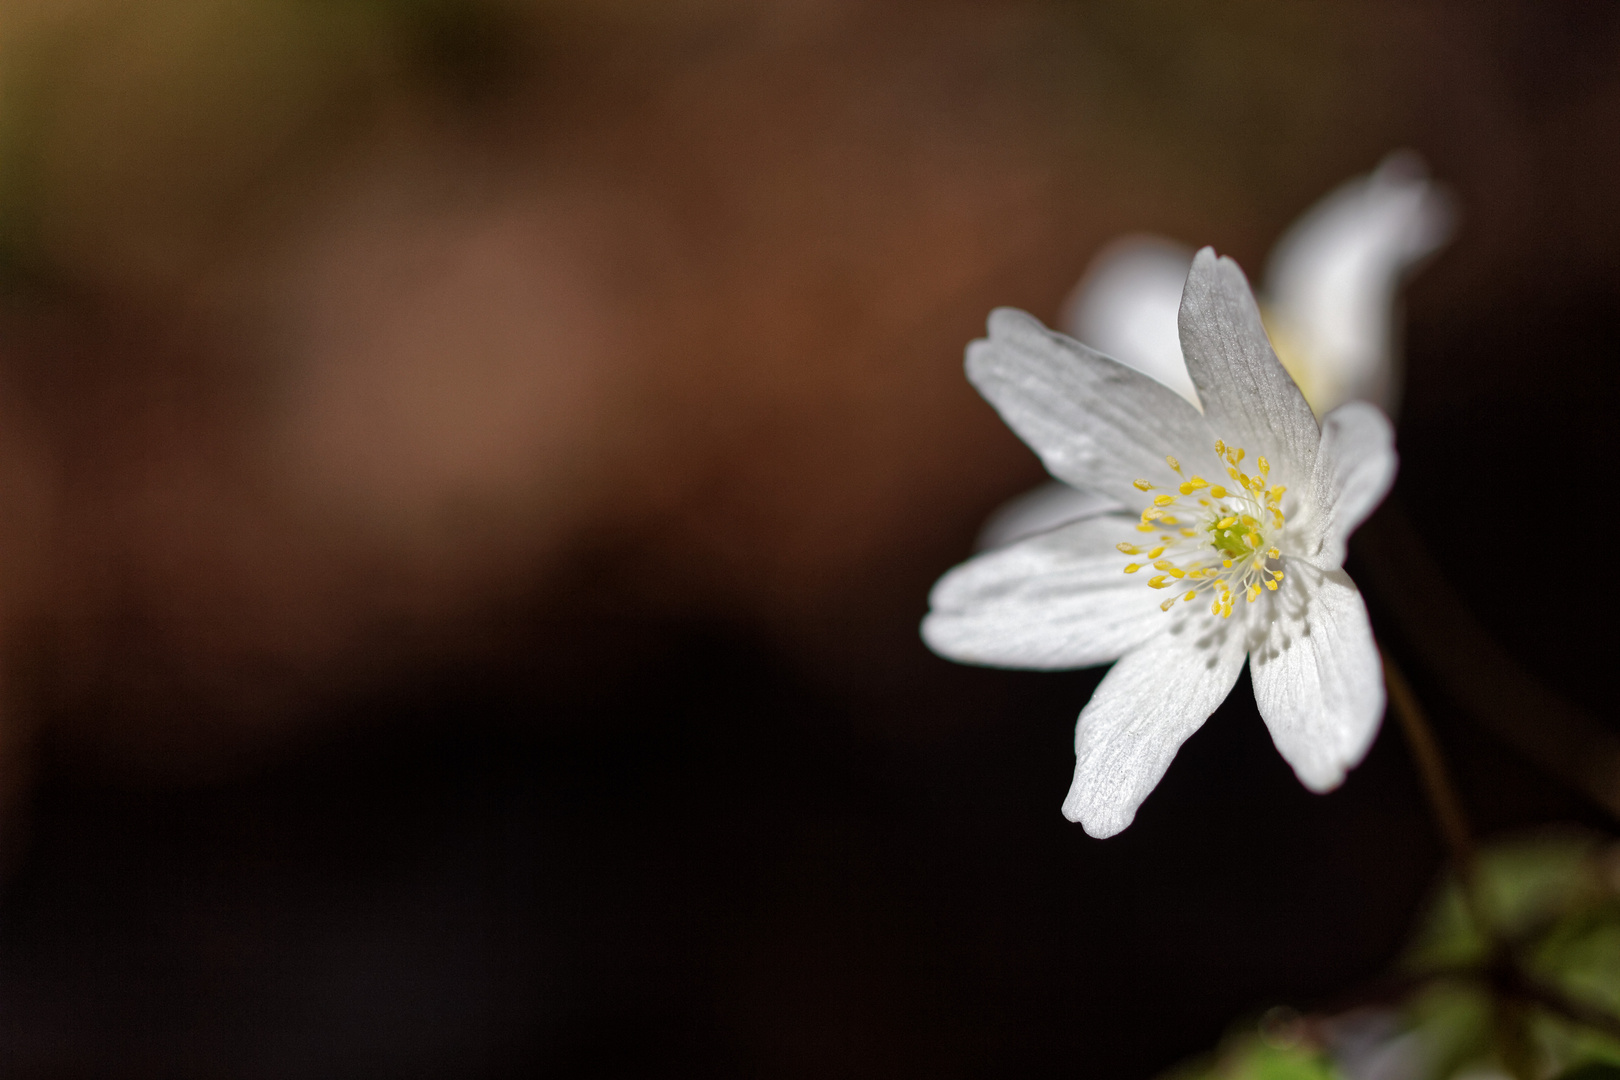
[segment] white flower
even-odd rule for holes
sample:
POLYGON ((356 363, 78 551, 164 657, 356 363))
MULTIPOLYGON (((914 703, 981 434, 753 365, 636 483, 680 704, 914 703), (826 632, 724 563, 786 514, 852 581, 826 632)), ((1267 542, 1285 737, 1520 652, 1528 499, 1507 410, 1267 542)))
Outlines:
MULTIPOLYGON (((1440 247, 1450 235, 1455 215, 1449 196, 1428 178, 1421 160, 1408 151, 1389 155, 1372 173, 1349 180, 1309 208, 1276 243, 1269 258, 1260 307, 1274 347, 1319 417, 1350 400, 1366 400, 1391 413, 1398 400, 1399 285, 1417 264, 1440 247)), ((1172 241, 1154 237, 1127 237, 1101 251, 1065 305, 1061 327, 1075 338, 1147 374, 1196 403, 1196 397, 1181 354, 1176 315, 1193 251, 1172 241)), ((980 548, 993 547, 1108 508, 1096 493, 1053 482, 1008 503, 990 519, 980 537, 980 548)))
POLYGON ((950 571, 935 585, 921 633, 934 652, 964 662, 1014 668, 1065 669, 1117 662, 1081 713, 1076 732, 1076 771, 1063 813, 1099 838, 1124 830, 1184 742, 1225 699, 1248 657, 1258 706, 1283 757, 1310 790, 1329 791, 1364 756, 1385 704, 1380 666, 1363 601, 1342 568, 1346 539, 1389 490, 1395 471, 1392 428, 1382 412, 1367 403, 1346 404, 1319 423, 1272 351, 1247 281, 1235 263, 1205 248, 1193 260, 1179 308, 1180 343, 1196 404, 1163 384, 1009 308, 991 313, 988 336, 967 349, 967 376, 1057 478, 1141 513, 1102 513, 984 554, 950 571))

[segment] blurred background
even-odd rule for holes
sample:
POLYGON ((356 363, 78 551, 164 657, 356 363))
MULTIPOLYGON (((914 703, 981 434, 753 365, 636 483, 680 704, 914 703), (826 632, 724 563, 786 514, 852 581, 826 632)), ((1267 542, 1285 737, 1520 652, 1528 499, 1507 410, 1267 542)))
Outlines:
MULTIPOLYGON (((1338 793, 1308 795, 1277 756, 1243 686, 1187 746, 1127 834, 1099 843, 1062 819, 1075 716, 1100 675, 967 670, 928 655, 915 633, 933 579, 967 555, 984 517, 1043 473, 961 375, 962 349, 999 303, 1052 319, 1097 249, 1127 231, 1213 244, 1257 275, 1275 237, 1319 195, 1401 146, 1420 151, 1460 208, 1456 239, 1409 288, 1398 504, 1471 615, 1518 667, 1599 722, 1613 722, 1612 471, 1620 298, 1620 8, 1604 3, 1089 4, 1003 0, 9 0, 0 14, 0 1073, 17 1077, 1148 1077, 1277 1001, 1319 1008, 1383 970, 1402 944, 1442 859, 1411 762, 1392 727, 1338 793)), ((1484 832, 1562 821, 1613 829, 1605 811, 1481 725, 1423 660, 1466 645, 1399 627, 1355 553, 1376 622, 1410 663, 1484 832)))

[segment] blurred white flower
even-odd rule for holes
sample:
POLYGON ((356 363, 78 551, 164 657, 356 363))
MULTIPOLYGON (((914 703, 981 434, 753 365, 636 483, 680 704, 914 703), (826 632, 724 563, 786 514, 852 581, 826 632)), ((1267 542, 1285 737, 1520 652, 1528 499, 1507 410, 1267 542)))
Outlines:
POLYGON ((1382 714, 1384 686, 1363 600, 1341 567, 1347 537, 1385 495, 1396 469, 1391 426, 1377 407, 1347 404, 1319 424, 1296 385, 1273 354, 1247 281, 1235 263, 1206 248, 1195 256, 1180 300, 1179 331, 1189 397, 1012 309, 999 309, 989 317, 989 337, 968 347, 967 376, 1055 477, 1141 514, 1102 513, 979 556, 947 573, 934 588, 921 633, 934 652, 966 663, 1054 670, 1115 663, 1080 716, 1076 733, 1076 772, 1063 812, 1099 838, 1124 830, 1179 748, 1226 697, 1248 657, 1258 705, 1279 750, 1308 788, 1330 790, 1365 753, 1382 714))
MULTIPOLYGON (((1455 217, 1450 197, 1428 178, 1421 159, 1408 151, 1388 156, 1372 173, 1349 180, 1312 206, 1285 233, 1270 253, 1261 299, 1263 318, 1274 349, 1319 417, 1350 400, 1368 401, 1392 413, 1399 397, 1399 286, 1408 273, 1449 238, 1455 217)), ((1196 401, 1177 335, 1176 315, 1193 251, 1166 238, 1127 237, 1101 251, 1063 308, 1062 328, 1074 337, 1156 379, 1190 401, 1196 401)), ((981 548, 993 547, 1108 508, 1095 494, 1052 482, 1004 506, 989 520, 978 541, 981 548)))

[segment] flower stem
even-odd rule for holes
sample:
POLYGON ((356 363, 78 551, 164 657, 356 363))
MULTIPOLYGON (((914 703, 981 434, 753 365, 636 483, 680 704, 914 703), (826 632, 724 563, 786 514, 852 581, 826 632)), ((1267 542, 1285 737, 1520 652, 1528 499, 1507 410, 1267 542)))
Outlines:
POLYGON ((1511 1076, 1523 1080, 1534 1075, 1528 1037, 1526 1003, 1520 999, 1523 977, 1512 954, 1489 919, 1479 893, 1475 842, 1462 804, 1427 715, 1398 665, 1380 644, 1380 652, 1390 707, 1399 721, 1416 764, 1439 829, 1449 849, 1461 897, 1468 918, 1482 938, 1488 953, 1487 968, 1497 976, 1492 979, 1493 1022, 1500 1061, 1511 1076))
POLYGON ((1466 886, 1474 877, 1475 846, 1470 828, 1459 797, 1424 709, 1417 699, 1400 668, 1384 648, 1379 646, 1390 707, 1399 721, 1416 764, 1440 831, 1449 849, 1455 870, 1466 886))

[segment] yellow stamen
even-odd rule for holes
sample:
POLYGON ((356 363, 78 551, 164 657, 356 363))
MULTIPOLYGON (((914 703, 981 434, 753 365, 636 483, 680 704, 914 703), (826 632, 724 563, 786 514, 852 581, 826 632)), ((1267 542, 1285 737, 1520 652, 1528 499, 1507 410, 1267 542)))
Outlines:
POLYGON ((1117 550, 1126 555, 1133 555, 1139 553, 1139 548, 1135 545, 1122 542, 1116 545, 1117 550))
POLYGON ((1163 575, 1159 575, 1150 579, 1148 583, 1153 589, 1163 589, 1169 587, 1169 580, 1163 575))
POLYGON ((1124 568, 1124 573, 1129 574, 1133 574, 1141 568, 1140 564, 1134 563, 1135 562, 1127 564, 1124 568))
POLYGON ((1172 470, 1179 474, 1181 471, 1181 466, 1179 462, 1175 457, 1167 455, 1165 460, 1172 470))
POLYGON ((1153 489, 1154 485, 1144 479, 1137 479, 1133 481, 1133 486, 1139 490, 1145 492, 1153 489))

